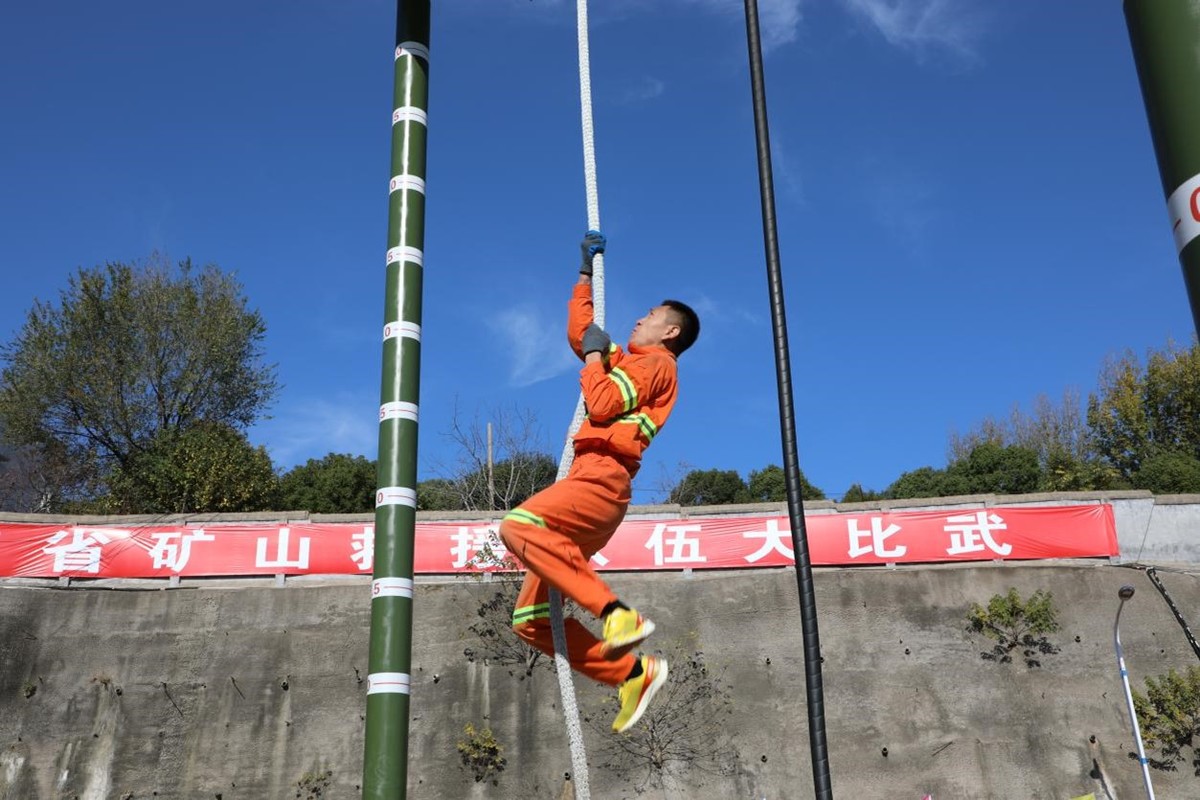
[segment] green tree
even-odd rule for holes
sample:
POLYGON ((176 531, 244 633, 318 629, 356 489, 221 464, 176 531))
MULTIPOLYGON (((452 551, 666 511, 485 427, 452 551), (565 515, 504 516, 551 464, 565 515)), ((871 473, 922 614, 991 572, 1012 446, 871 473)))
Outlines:
POLYGON ((984 493, 1017 494, 1037 491, 1041 476, 1037 453, 1031 449, 1015 445, 1005 447, 991 442, 984 442, 972 449, 967 457, 954 462, 947 468, 941 489, 947 494, 973 494, 984 493))
POLYGON ((103 267, 79 270, 55 303, 36 301, 15 339, 0 349, 5 366, 0 376, 0 423, 9 444, 56 447, 80 462, 93 461, 102 473, 112 467, 127 468, 138 455, 163 446, 161 436, 182 433, 203 421, 243 430, 270 404, 277 387, 274 367, 262 362, 265 324, 259 312, 249 309, 238 281, 211 265, 198 270, 186 259, 173 271, 158 258, 144 264, 111 263, 103 267))
POLYGON ((452 479, 442 478, 433 478, 418 482, 416 489, 418 511, 433 511, 464 510, 460 493, 456 488, 452 479))
MULTIPOLYGON (((787 501, 786 474, 782 467, 772 464, 760 470, 750 472, 747 482, 748 502, 783 502, 787 501)), ((822 500, 826 497, 823 491, 809 482, 801 469, 799 476, 802 500, 822 500)))
POLYGON ((1014 494, 1032 492, 1038 488, 1041 478, 1037 455, 1033 450, 1017 446, 1002 446, 992 441, 983 441, 972 449, 968 455, 952 463, 946 469, 937 469, 928 466, 904 473, 885 491, 884 496, 893 499, 939 497, 986 493, 1014 494))
POLYGON ((732 504, 749 502, 750 496, 748 488, 736 470, 691 470, 669 494, 667 502, 687 506, 732 504))
POLYGON ((283 508, 307 511, 311 513, 364 513, 373 511, 377 482, 375 463, 360 455, 330 453, 320 459, 311 459, 287 472, 280 478, 280 501, 283 508))
POLYGON ((845 503, 864 502, 885 499, 887 495, 883 492, 877 492, 873 490, 865 489, 860 483, 855 483, 850 486, 841 498, 840 502, 845 503))
POLYGON ((1169 343, 1163 351, 1150 351, 1145 366, 1131 351, 1107 362, 1100 376, 1098 392, 1089 397, 1087 418, 1095 448, 1127 480, 1132 480, 1144 461, 1159 452, 1176 451, 1200 457, 1200 345, 1195 342, 1187 349, 1169 343))
POLYGON ((115 468, 108 478, 109 493, 99 501, 100 510, 109 513, 191 513, 256 511, 272 509, 278 499, 278 480, 266 448, 253 446, 242 432, 226 424, 217 422, 198 422, 183 430, 173 429, 161 431, 150 443, 115 468))
POLYGON ((1058 403, 1043 394, 1036 398, 1029 414, 1016 405, 1007 419, 986 418, 966 434, 951 434, 949 446, 949 460, 951 464, 966 459, 977 446, 991 443, 1001 447, 1015 446, 1036 452, 1040 475, 1037 489, 1044 491, 1074 491, 1128 488, 1129 484, 1098 452, 1091 434, 1079 395, 1075 390, 1067 389, 1058 403))
POLYGON ((1143 460, 1132 481, 1134 488, 1148 490, 1157 494, 1169 494, 1200 493, 1200 460, 1190 453, 1175 451, 1162 451, 1154 453, 1143 460))
POLYGON ((1095 454, 1091 447, 1085 416, 1079 394, 1068 388, 1057 403, 1044 394, 1035 399, 1030 413, 1026 413, 1016 404, 1007 419, 986 418, 965 435, 951 434, 949 448, 950 463, 964 459, 980 444, 991 443, 1004 447, 1017 446, 1037 452, 1039 465, 1044 468, 1052 457, 1065 457, 1080 461, 1092 459, 1095 454))
POLYGON ((1051 455, 1043 470, 1040 489, 1047 492, 1065 491, 1110 490, 1131 488, 1130 482, 1121 476, 1120 472, 1103 459, 1097 458, 1078 459, 1067 453, 1058 452, 1051 455))
POLYGON ((1184 750, 1191 749, 1191 765, 1196 775, 1200 776, 1200 753, 1197 748, 1200 738, 1200 667, 1191 666, 1181 675, 1171 668, 1166 675, 1146 679, 1146 694, 1132 689, 1132 695, 1141 733, 1147 748, 1155 752, 1158 757, 1147 759, 1154 768, 1170 771, 1177 769, 1177 763, 1185 761, 1184 750))
POLYGON ((930 466, 920 468, 902 473, 885 491, 884 495, 890 499, 901 499, 920 498, 944 496, 943 489, 946 482, 946 470, 936 469, 930 466))

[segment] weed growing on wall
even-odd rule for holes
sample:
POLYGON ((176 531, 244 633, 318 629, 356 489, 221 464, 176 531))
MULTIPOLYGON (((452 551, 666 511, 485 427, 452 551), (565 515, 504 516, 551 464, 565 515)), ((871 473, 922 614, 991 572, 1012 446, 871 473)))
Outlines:
POLYGON ((1165 675, 1146 679, 1146 694, 1133 690, 1134 705, 1144 743, 1155 755, 1147 757, 1150 765, 1163 771, 1177 771, 1179 763, 1190 763, 1195 775, 1200 776, 1200 752, 1196 749, 1200 741, 1200 667, 1192 666, 1181 675, 1172 669, 1165 675), (1190 750, 1190 762, 1186 752, 1190 750))
POLYGON ((472 723, 467 723, 464 728, 465 738, 457 741, 457 747, 463 766, 469 770, 477 783, 491 779, 492 785, 498 785, 497 775, 505 769, 507 761, 502 754, 504 749, 496 740, 490 728, 477 729, 472 723))
POLYGON ((301 800, 319 800, 326 797, 331 787, 333 773, 330 769, 323 771, 313 771, 305 773, 297 783, 298 788, 296 792, 295 797, 301 800))
POLYGON ((1024 600, 1015 588, 1010 588, 1007 593, 994 595, 985 607, 973 602, 968 614, 968 632, 981 635, 995 642, 991 649, 981 653, 981 658, 1002 663, 1012 663, 1014 651, 1018 650, 1029 668, 1042 666, 1037 656, 1056 653, 1060 650, 1049 641, 1046 635, 1060 629, 1051 593, 1038 590, 1024 600))

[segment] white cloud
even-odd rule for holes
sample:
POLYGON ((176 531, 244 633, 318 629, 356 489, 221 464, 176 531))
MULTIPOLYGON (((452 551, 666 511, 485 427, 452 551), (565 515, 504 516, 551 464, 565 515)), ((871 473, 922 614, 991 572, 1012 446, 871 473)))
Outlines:
POLYGON ((654 77, 644 76, 641 80, 627 89, 623 95, 620 102, 626 105, 649 101, 663 95, 666 87, 664 82, 654 77))
MULTIPOLYGON (((761 39, 764 51, 769 51, 795 40, 802 17, 801 6, 805 0, 759 0, 758 7, 761 39)), ((703 6, 719 13, 734 14, 740 17, 744 17, 744 0, 676 0, 686 4, 703 6)))
POLYGON ((787 199, 801 205, 804 201, 803 183, 799 166, 796 159, 792 157, 791 152, 784 144, 782 138, 777 136, 771 140, 771 156, 773 177, 776 181, 787 199))
POLYGON ((557 314, 552 320, 541 312, 531 307, 517 307, 502 311, 487 324, 500 340, 512 363, 508 374, 509 385, 516 387, 527 386, 555 376, 567 371, 578 362, 566 343, 561 320, 557 314))
MULTIPOLYGON (((742 19, 744 14, 744 0, 607 0, 589 3, 589 19, 593 25, 606 19, 619 18, 672 6, 700 7, 711 12, 742 19)), ((802 17, 801 9, 806 0, 758 0, 760 27, 764 50, 769 51, 795 40, 802 17)), ((520 13, 526 16, 539 13, 556 18, 560 15, 574 15, 575 3, 563 0, 455 0, 458 6, 470 9, 472 13, 485 13, 500 10, 520 9, 520 13)))
POLYGON ((275 464, 285 469, 313 458, 319 458, 331 452, 363 455, 374 459, 378 445, 378 406, 368 399, 340 395, 333 398, 308 398, 294 399, 281 404, 274 417, 255 426, 251 439, 264 443, 275 464))
POLYGON ((974 0, 842 0, 843 4, 874 26, 891 45, 920 52, 930 49, 944 49, 966 58, 976 58, 976 43, 982 31, 981 17, 974 0))
POLYGON ((915 172, 895 167, 880 169, 877 165, 867 170, 870 176, 870 189, 866 194, 869 206, 878 222, 914 255, 924 253, 928 234, 940 217, 937 186, 915 172))
POLYGON ((702 322, 702 328, 706 321, 731 322, 758 325, 765 321, 764 315, 732 302, 726 299, 719 302, 706 294, 700 294, 691 304, 702 322))
POLYGON ((760 24, 764 50, 770 51, 775 48, 794 41, 802 18, 801 11, 801 0, 762 0, 759 5, 760 24))

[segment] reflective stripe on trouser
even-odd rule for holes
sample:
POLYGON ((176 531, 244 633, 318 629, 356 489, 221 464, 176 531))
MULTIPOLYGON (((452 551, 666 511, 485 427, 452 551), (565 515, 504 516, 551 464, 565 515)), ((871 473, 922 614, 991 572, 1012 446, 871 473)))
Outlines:
MULTIPOLYGON (((547 654, 554 653, 548 603, 551 585, 598 618, 605 606, 618 598, 592 568, 588 559, 606 544, 622 520, 630 500, 629 472, 611 457, 592 453, 577 454, 568 476, 532 497, 504 517, 499 532, 509 551, 525 565, 528 571, 514 610, 514 629, 519 637, 547 654)), ((632 669, 636 659, 631 653, 613 662, 600 656, 600 641, 578 621, 569 618, 564 622, 571 668, 609 686, 621 683, 632 669)))

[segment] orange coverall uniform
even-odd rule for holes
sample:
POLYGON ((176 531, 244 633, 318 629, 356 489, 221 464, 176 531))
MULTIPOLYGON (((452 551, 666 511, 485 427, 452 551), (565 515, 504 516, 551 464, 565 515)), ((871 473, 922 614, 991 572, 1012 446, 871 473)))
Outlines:
MULTIPOLYGON (((615 344, 600 362, 583 365, 580 379, 587 415, 574 438, 575 457, 568 476, 538 493, 507 514, 500 525, 500 535, 510 552, 528 568, 513 616, 513 630, 522 639, 549 655, 554 653, 548 590, 552 586, 596 617, 617 597, 590 565, 589 559, 606 545, 624 517, 631 498, 631 480, 639 467, 642 453, 665 422, 677 398, 676 356, 663 346, 631 347, 628 354, 615 344)), ((631 652, 611 662, 600 655, 601 641, 576 619, 567 618, 564 625, 571 667, 601 683, 616 686, 627 678, 637 659, 631 652)), ((568 342, 582 359, 582 335, 593 320, 591 285, 577 284, 569 303, 568 342)))

